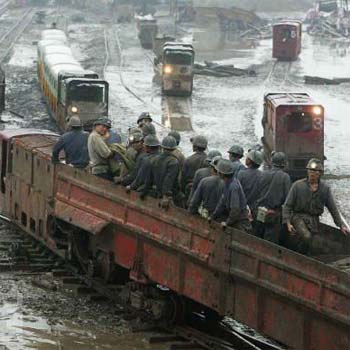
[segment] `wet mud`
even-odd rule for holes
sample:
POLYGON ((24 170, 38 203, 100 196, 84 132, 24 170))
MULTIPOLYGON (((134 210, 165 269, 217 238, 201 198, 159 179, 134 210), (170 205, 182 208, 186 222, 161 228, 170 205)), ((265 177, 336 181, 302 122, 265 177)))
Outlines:
MULTIPOLYGON (((210 141, 209 148, 219 150, 225 155, 228 148, 235 143, 240 143, 246 149, 260 142, 263 94, 268 91, 284 90, 308 92, 326 107, 326 168, 329 173, 350 176, 349 129, 349 85, 333 86, 303 86, 303 74, 318 75, 329 74, 333 76, 345 74, 350 63, 347 45, 319 41, 305 35, 303 42, 303 51, 299 59, 292 64, 288 73, 282 64, 272 76, 271 40, 263 40, 253 46, 248 43, 238 46, 234 43, 223 43, 211 50, 197 42, 197 61, 214 60, 244 68, 251 67, 257 71, 258 77, 222 78, 195 76, 193 98, 163 101, 159 85, 153 81, 153 56, 151 52, 140 47, 134 23, 117 25, 111 23, 107 13, 89 14, 76 21, 79 11, 61 10, 68 20, 68 32, 74 55, 82 62, 83 66, 104 75, 110 84, 110 115, 116 128, 127 134, 128 127, 135 125, 138 114, 147 110, 153 114, 161 138, 172 128, 180 130, 183 141, 181 146, 187 155, 191 152, 190 137, 196 134, 205 134, 210 141), (120 52, 113 62, 105 68, 104 30, 110 27, 117 35, 116 49, 120 52), (169 116, 169 106, 175 106, 175 113, 169 116), (139 99, 125 89, 124 83, 139 99)), ((143 332, 133 333, 132 328, 143 326, 143 322, 136 319, 128 321, 120 308, 107 302, 97 302, 84 298, 46 290, 33 286, 33 276, 17 273, 0 273, 0 344, 10 349, 34 348, 39 349, 152 349, 147 340, 150 334, 143 332)), ((33 23, 14 47, 13 54, 4 67, 7 75, 7 111, 2 117, 2 127, 32 127, 57 131, 57 127, 49 115, 41 93, 36 74, 36 44, 42 29, 47 28, 56 19, 55 8, 48 9, 44 24, 33 23)), ((345 216, 349 220, 349 179, 329 181, 345 216)), ((0 18, 1 27, 10 25, 18 14, 15 10, 0 18)), ((184 28, 182 34, 186 40, 195 36, 188 28, 184 28)), ((172 24, 164 22, 163 26, 170 33, 173 29, 172 24)), ((6 227, 0 227, 0 238, 8 233, 6 227)))

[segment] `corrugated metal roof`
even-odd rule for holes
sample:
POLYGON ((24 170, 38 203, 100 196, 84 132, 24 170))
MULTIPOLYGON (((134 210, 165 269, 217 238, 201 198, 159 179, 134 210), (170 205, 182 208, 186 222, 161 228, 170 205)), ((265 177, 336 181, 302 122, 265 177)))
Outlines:
POLYGON ((40 51, 43 47, 45 47, 55 45, 62 45, 62 44, 66 45, 66 42, 62 40, 56 39, 47 39, 39 41, 37 45, 40 51))
POLYGON ((67 64, 61 63, 63 64, 57 64, 52 67, 51 66, 51 71, 55 78, 56 79, 58 78, 58 74, 61 72, 72 72, 81 73, 85 71, 80 65, 78 66, 74 64, 67 64))
POLYGON ((45 39, 57 37, 58 38, 65 38, 67 41, 67 37, 64 31, 55 29, 50 29, 42 31, 41 36, 41 37, 43 40, 45 39))

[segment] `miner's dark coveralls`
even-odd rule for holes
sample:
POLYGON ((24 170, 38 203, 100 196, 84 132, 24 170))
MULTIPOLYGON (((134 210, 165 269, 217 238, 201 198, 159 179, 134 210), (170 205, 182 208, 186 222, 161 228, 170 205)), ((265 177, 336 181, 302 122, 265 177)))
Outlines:
POLYGON ((319 218, 322 214, 326 206, 333 218, 335 224, 340 227, 344 224, 335 202, 330 187, 322 181, 320 181, 317 191, 313 192, 311 189, 307 179, 303 179, 294 183, 290 191, 283 207, 283 222, 287 223, 289 219, 296 230, 296 239, 295 246, 291 247, 304 254, 308 252, 313 236, 319 232, 319 218))
POLYGON ((55 164, 59 163, 59 154, 62 149, 65 153, 65 160, 66 164, 70 164, 78 168, 85 168, 89 164, 88 141, 89 134, 81 129, 73 129, 61 136, 58 141, 54 146, 52 154, 52 162, 55 164))
POLYGON ((252 229, 248 217, 247 202, 242 188, 240 183, 236 178, 232 177, 225 185, 223 194, 213 214, 212 218, 215 220, 226 220, 226 225, 242 230, 248 231, 252 229))
POLYGON ((143 162, 146 156, 146 153, 141 149, 137 151, 136 150, 135 161, 135 167, 126 175, 121 179, 121 183, 123 186, 127 186, 131 185, 134 180, 136 179, 137 175, 143 164, 143 162))
POLYGON ((224 190, 225 185, 223 180, 217 175, 213 175, 208 177, 203 178, 199 183, 191 198, 188 209, 190 213, 195 214, 199 213, 202 217, 207 218, 212 215, 216 208, 219 202, 224 190))
POLYGON ((237 177, 240 182, 246 197, 249 208, 254 212, 256 209, 256 202, 258 198, 259 188, 259 182, 263 173, 257 168, 244 168, 243 170, 239 171, 237 177))
POLYGON ((201 180, 212 175, 212 171, 210 166, 205 167, 207 168, 202 168, 197 170, 195 173, 193 180, 191 191, 189 198, 190 201, 195 192, 201 180))
POLYGON ((258 237, 263 238, 274 243, 280 244, 282 225, 282 206, 286 199, 290 188, 291 181, 289 175, 282 170, 281 168, 273 166, 270 170, 263 171, 258 185, 259 190, 258 192, 257 207, 265 207, 271 211, 271 217, 270 222, 263 223, 258 221, 256 223, 256 228, 255 232, 258 237))
POLYGON ((183 191, 189 195, 192 184, 195 174, 198 169, 205 168, 208 166, 207 160, 207 154, 203 151, 197 151, 194 153, 185 160, 184 165, 182 170, 182 174, 181 178, 182 186, 183 191))
POLYGON ((130 186, 130 190, 135 190, 142 191, 148 179, 152 178, 152 170, 154 167, 156 161, 158 160, 160 153, 158 149, 157 149, 150 153, 146 153, 141 163, 135 179, 130 186))
POLYGON ((238 173, 242 170, 246 169, 245 165, 239 160, 235 160, 231 163, 233 163, 234 169, 234 176, 237 177, 238 173))
POLYGON ((173 155, 171 151, 163 150, 163 152, 159 154, 159 156, 152 159, 149 159, 150 161, 145 182, 145 185, 141 192, 141 195, 143 198, 150 193, 158 198, 167 197, 172 197, 176 204, 176 199, 179 193, 179 181, 178 179, 180 171, 180 167, 177 158, 173 155))

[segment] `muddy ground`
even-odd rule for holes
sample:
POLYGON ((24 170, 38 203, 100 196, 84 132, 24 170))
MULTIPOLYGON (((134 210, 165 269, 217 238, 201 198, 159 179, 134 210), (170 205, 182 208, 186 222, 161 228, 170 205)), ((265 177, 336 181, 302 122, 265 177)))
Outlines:
MULTIPOLYGON (((183 40, 192 40, 196 48, 196 61, 213 60, 225 63, 231 63, 242 68, 250 67, 257 71, 257 77, 227 78, 195 77, 193 97, 189 99, 165 99, 161 97, 159 85, 153 81, 152 53, 139 47, 135 23, 112 24, 109 13, 101 8, 95 9, 83 16, 76 10, 62 8, 57 19, 57 7, 45 8, 46 18, 43 24, 33 23, 15 46, 12 56, 5 66, 7 77, 7 111, 2 119, 4 127, 33 127, 57 131, 57 127, 48 114, 45 102, 41 96, 36 74, 36 44, 42 30, 55 21, 63 28, 67 17, 70 42, 76 57, 81 61, 83 66, 103 74, 110 84, 110 115, 116 128, 127 134, 127 128, 134 125, 139 113, 148 110, 154 115, 158 132, 163 137, 172 127, 181 130, 182 142, 181 146, 186 154, 190 153, 190 136, 201 133, 209 138, 211 149, 219 149, 224 155, 232 143, 240 143, 247 149, 260 141, 263 92, 280 90, 307 91, 326 107, 326 167, 328 173, 346 176, 350 175, 349 130, 349 85, 333 86, 304 86, 302 76, 306 74, 315 75, 343 76, 350 63, 348 55, 349 46, 347 42, 320 41, 305 35, 303 41, 303 51, 300 59, 293 64, 289 73, 285 75, 286 67, 283 63, 272 76, 271 40, 264 40, 252 45, 246 42, 220 41, 216 33, 203 32, 203 28, 177 27, 176 31, 183 40), (115 32, 119 53, 105 68, 104 34, 107 29, 115 32), (177 113, 168 114, 169 106, 177 109, 177 113)), ((137 319, 127 320, 121 309, 106 302, 98 302, 41 289, 32 285, 33 276, 23 274, 1 273, 0 278, 0 345, 4 344, 10 349, 22 349, 26 347, 48 349, 146 349, 151 348, 147 341, 148 333, 131 333, 133 326, 143 326, 137 319)), ((345 217, 349 219, 349 180, 331 180, 332 185, 345 217)), ((159 21, 163 32, 170 34, 176 32, 173 22, 163 16, 159 21)), ((7 26, 18 17, 18 10, 12 10, 0 18, 0 23, 7 26)), ((5 225, 0 230, 2 235, 6 235, 10 229, 5 225)))

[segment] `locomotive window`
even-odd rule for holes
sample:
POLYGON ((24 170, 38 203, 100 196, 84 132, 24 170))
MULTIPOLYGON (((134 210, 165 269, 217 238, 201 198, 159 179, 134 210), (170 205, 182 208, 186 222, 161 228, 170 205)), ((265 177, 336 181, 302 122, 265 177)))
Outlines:
POLYGON ((287 28, 284 28, 281 33, 282 40, 285 41, 286 41, 292 38, 291 30, 287 28))
POLYGON ((70 99, 75 101, 96 102, 104 102, 105 92, 105 86, 103 85, 92 84, 80 83, 81 84, 71 85, 69 91, 70 95, 70 99))
POLYGON ((293 133, 304 132, 308 132, 312 130, 312 118, 310 114, 309 113, 301 112, 294 112, 290 114, 289 113, 286 117, 287 125, 287 131, 293 133))
POLYGON ((190 65, 192 64, 193 56, 191 53, 187 52, 173 52, 171 53, 166 53, 165 56, 165 63, 168 64, 188 65, 190 65))

